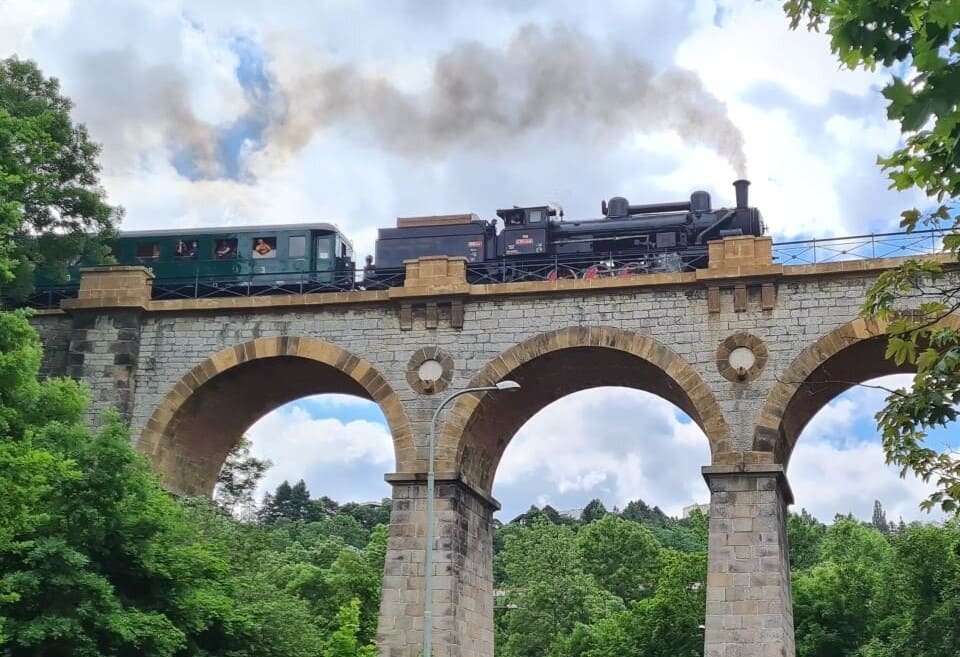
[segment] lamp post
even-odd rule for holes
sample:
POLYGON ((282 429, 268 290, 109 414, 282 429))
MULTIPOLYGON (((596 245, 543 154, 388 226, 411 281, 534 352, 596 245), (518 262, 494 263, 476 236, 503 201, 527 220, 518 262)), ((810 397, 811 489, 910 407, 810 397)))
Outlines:
POLYGON ((451 394, 440 403, 433 415, 430 426, 429 441, 428 470, 426 500, 426 538, 424 568, 424 612, 423 657, 432 657, 431 649, 432 645, 432 577, 435 475, 434 466, 437 421, 444 407, 458 397, 470 393, 494 391, 511 391, 520 389, 520 384, 510 380, 505 380, 491 386, 468 388, 451 394))

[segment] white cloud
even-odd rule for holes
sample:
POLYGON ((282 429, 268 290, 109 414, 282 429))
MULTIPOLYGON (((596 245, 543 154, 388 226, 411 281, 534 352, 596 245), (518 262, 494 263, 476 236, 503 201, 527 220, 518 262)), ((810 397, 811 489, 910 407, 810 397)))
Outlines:
POLYGON ((862 96, 883 79, 882 73, 842 70, 830 49, 828 36, 803 29, 788 31, 788 22, 779 3, 750 0, 723 0, 716 5, 723 10, 722 25, 708 24, 689 36, 678 48, 677 63, 699 72, 707 85, 719 98, 732 101, 751 86, 763 82, 772 82, 783 86, 794 96, 818 104, 826 103, 831 92, 840 91, 862 96))
MULTIPOLYGON (((333 417, 315 417, 294 402, 278 409, 260 419, 247 433, 252 442, 252 452, 255 457, 269 459, 273 464, 262 481, 257 495, 273 490, 282 480, 295 481, 304 477, 315 497, 328 493, 325 478, 335 476, 348 466, 370 471, 370 476, 358 478, 350 489, 341 493, 340 501, 376 499, 383 494, 382 473, 393 470, 394 454, 390 433, 383 423, 364 420, 342 421, 333 417)), ((332 396, 335 405, 343 395, 332 396)))
POLYGON ((856 518, 870 520, 875 499, 880 500, 885 509, 888 521, 895 521, 902 516, 906 521, 939 519, 943 516, 938 513, 928 515, 920 510, 918 505, 933 489, 932 484, 925 484, 914 476, 901 479, 896 468, 885 465, 883 451, 878 441, 870 439, 848 440, 843 447, 837 447, 833 442, 801 436, 790 465, 788 477, 796 499, 796 509, 805 508, 822 521, 829 522, 836 513, 853 513, 856 518))
POLYGON ((708 494, 698 469, 709 461, 709 449, 706 437, 695 425, 678 421, 672 405, 647 393, 620 388, 600 388, 573 394, 546 407, 523 426, 508 447, 499 467, 494 486, 494 494, 504 505, 503 517, 509 519, 526 508, 538 497, 563 508, 581 506, 594 497, 600 497, 608 507, 623 506, 632 499, 641 498, 678 515, 682 507, 708 494))

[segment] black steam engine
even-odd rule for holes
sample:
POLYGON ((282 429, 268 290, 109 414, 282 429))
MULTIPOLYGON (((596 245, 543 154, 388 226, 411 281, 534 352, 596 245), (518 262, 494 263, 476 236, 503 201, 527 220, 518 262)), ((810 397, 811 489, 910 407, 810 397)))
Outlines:
POLYGON ((522 280, 554 280, 558 278, 593 278, 644 273, 687 271, 707 266, 707 241, 729 236, 764 234, 764 226, 759 210, 748 206, 748 180, 734 181, 736 200, 735 208, 712 208, 710 195, 703 191, 692 192, 689 201, 638 205, 631 205, 625 197, 615 197, 601 203, 602 218, 565 221, 561 209, 551 206, 519 207, 498 210, 497 215, 504 223, 498 231, 497 220, 485 221, 472 214, 403 218, 397 219, 397 228, 379 229, 375 263, 368 263, 364 277, 368 287, 388 286, 403 269, 404 260, 433 255, 460 256, 467 258, 470 282, 506 282, 522 280))

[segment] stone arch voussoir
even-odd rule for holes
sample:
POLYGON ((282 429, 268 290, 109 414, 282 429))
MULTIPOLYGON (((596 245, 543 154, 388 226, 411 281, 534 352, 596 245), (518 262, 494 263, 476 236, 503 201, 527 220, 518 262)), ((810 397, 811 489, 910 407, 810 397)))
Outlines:
MULTIPOLYGON (((773 461, 787 466, 800 431, 787 431, 784 425, 791 408, 815 374, 846 349, 868 341, 879 340, 886 334, 888 323, 872 318, 859 317, 834 329, 803 350, 779 377, 769 393, 761 410, 754 433, 753 450, 757 452, 773 453, 773 461)), ((856 371, 846 372, 852 385, 886 373, 894 373, 895 368, 890 364, 890 371, 863 375, 856 371)), ((960 327, 960 317, 952 314, 941 322, 947 326, 960 327)), ((899 371, 909 371, 902 367, 899 371)))
MULTIPOLYGON (((537 335, 508 349, 485 365, 470 381, 469 387, 488 386, 508 378, 520 367, 546 355, 583 347, 610 349, 635 357, 654 367, 682 391, 687 402, 684 409, 707 435, 712 456, 734 450, 730 429, 713 392, 700 375, 685 359, 652 337, 613 327, 593 326, 588 327, 568 327, 537 335)), ((468 441, 467 430, 475 413, 484 400, 472 395, 467 395, 456 401, 440 430, 437 451, 438 470, 457 473, 464 480, 486 493, 490 493, 496 463, 483 455, 475 454, 468 441)))
MULTIPOLYGON (((221 350, 194 367, 176 382, 149 418, 137 441, 137 448, 145 454, 166 482, 170 477, 170 467, 176 467, 176 455, 171 453, 174 448, 178 418, 188 401, 209 382, 243 364, 264 359, 287 357, 302 359, 331 367, 347 377, 373 401, 377 403, 383 412, 392 435, 395 458, 400 463, 414 453, 413 431, 402 402, 387 381, 369 362, 336 345, 314 338, 290 336, 281 336, 256 339, 221 350)), ((178 494, 211 494, 211 484, 208 490, 170 490, 178 494)))

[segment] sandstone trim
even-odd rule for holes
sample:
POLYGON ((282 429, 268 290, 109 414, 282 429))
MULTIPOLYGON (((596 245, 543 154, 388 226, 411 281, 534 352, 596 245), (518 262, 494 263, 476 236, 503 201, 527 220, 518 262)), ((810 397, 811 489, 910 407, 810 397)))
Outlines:
MULTIPOLYGON (((599 347, 622 352, 639 358, 662 371, 664 380, 684 393, 689 404, 687 410, 707 436, 712 455, 733 450, 733 442, 729 426, 713 393, 693 367, 679 355, 653 338, 617 328, 616 327, 569 327, 538 335, 507 350, 484 366, 469 383, 468 387, 488 386, 508 378, 512 372, 521 366, 545 355, 579 347, 599 347)), ((457 471, 473 486, 488 492, 492 486, 496 460, 487 453, 471 449, 468 427, 482 400, 469 394, 456 401, 439 431, 438 459, 453 455, 454 462, 443 463, 447 468, 457 471)))
POLYGON ((401 463, 401 454, 414 450, 413 431, 405 409, 398 396, 378 371, 367 361, 336 345, 313 338, 292 336, 259 338, 221 350, 197 365, 183 376, 172 388, 154 411, 137 440, 137 448, 146 455, 165 479, 169 473, 165 472, 163 452, 173 448, 177 414, 195 391, 222 374, 241 364, 255 360, 286 356, 306 359, 327 365, 347 375, 367 392, 369 398, 381 407, 391 432, 397 463, 401 463))
MULTIPOLYGON (((886 334, 887 324, 876 319, 860 317, 834 329, 803 350, 777 379, 770 391, 762 408, 756 424, 753 442, 753 450, 761 452, 773 452, 776 462, 787 465, 798 436, 786 434, 783 423, 791 406, 802 392, 811 376, 822 366, 846 349, 860 342, 880 337, 886 334)), ((943 320, 944 325, 960 328, 960 315, 951 315, 943 320)), ((849 381, 866 380, 873 377, 862 377, 858 371, 848 373, 849 381)))

